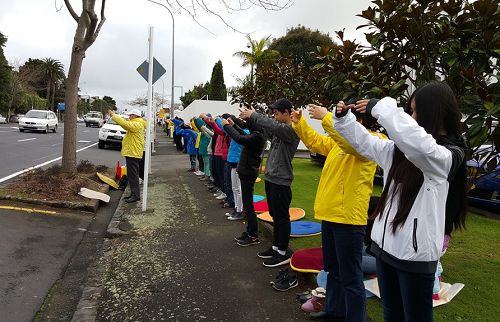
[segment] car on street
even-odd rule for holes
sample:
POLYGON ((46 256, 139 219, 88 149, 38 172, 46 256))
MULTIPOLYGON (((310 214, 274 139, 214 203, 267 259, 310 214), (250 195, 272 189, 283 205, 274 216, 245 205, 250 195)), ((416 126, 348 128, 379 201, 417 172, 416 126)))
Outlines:
MULTIPOLYGON (((107 146, 105 145, 121 146, 124 137, 127 131, 111 119, 110 117, 105 124, 101 128, 99 131, 98 149, 103 149, 107 146)), ((128 119, 128 116, 121 115, 122 117, 128 119)))
POLYGON ((104 119, 102 113, 97 111, 91 111, 84 116, 84 120, 86 127, 96 126, 100 128, 101 127, 102 127, 104 123, 104 119))
POLYGON ((19 131, 23 132, 27 130, 36 131, 42 131, 48 133, 50 129, 55 133, 57 130, 58 124, 58 120, 56 115, 54 112, 46 110, 30 110, 24 116, 19 119, 19 131))
POLYGON ((7 122, 6 118, 4 117, 0 114, 0 124, 6 124, 7 122))
POLYGON ((77 123, 84 123, 85 121, 83 117, 77 116, 77 123))
POLYGON ((19 123, 19 119, 25 115, 22 114, 14 114, 9 117, 9 123, 19 123))

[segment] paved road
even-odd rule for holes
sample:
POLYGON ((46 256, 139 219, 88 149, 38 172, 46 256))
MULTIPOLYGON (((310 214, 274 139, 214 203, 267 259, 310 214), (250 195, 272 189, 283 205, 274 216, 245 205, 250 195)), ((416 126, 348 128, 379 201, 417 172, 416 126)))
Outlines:
MULTIPOLYGON (((31 167, 62 157, 64 124, 60 123, 59 128, 57 133, 24 132, 24 133, 19 132, 16 125, 12 124, 0 125, 0 165, 0 181, 10 175, 31 167)), ((98 134, 99 128, 88 128, 83 124, 78 124, 77 133, 77 150, 84 149, 76 154, 79 160, 88 160, 97 165, 102 164, 113 167, 115 166, 118 160, 123 161, 118 148, 102 150, 97 148, 98 134)))

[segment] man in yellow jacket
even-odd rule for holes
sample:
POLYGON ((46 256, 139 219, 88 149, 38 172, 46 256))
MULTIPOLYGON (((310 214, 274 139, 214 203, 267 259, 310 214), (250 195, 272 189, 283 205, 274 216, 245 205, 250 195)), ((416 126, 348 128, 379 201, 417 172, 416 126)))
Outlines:
POLYGON ((324 269, 328 274, 325 312, 311 313, 312 317, 326 317, 348 321, 366 321, 366 305, 365 292, 361 267, 363 243, 367 221, 367 210, 373 186, 373 179, 376 168, 376 163, 358 154, 334 128, 332 122, 332 113, 328 112, 326 108, 310 104, 309 113, 311 117, 322 121, 322 127, 328 135, 322 135, 316 132, 306 121, 299 110, 292 113, 293 129, 309 150, 327 156, 321 175, 314 205, 315 219, 322 221, 322 240, 324 269))
POLYGON ((121 154, 126 160, 127 174, 131 192, 130 196, 124 198, 127 203, 136 202, 140 200, 139 175, 140 162, 143 156, 144 146, 145 142, 144 138, 146 125, 146 122, 142 119, 140 110, 136 109, 132 109, 129 113, 129 121, 116 114, 114 110, 109 110, 108 113, 112 118, 114 122, 123 127, 127 132, 123 138, 121 154))

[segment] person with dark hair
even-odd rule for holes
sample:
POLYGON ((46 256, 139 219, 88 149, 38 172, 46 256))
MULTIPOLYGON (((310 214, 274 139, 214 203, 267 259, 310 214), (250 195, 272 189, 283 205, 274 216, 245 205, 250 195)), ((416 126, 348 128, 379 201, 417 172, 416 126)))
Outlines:
MULTIPOLYGON (((312 312, 310 317, 317 318, 321 317, 351 321, 366 321, 366 299, 362 268, 363 246, 368 215, 368 209, 370 198, 373 188, 373 180, 377 165, 372 161, 361 155, 332 127, 332 114, 324 107, 310 104, 307 108, 312 119, 320 120, 323 128, 328 135, 319 134, 310 126, 302 115, 302 110, 292 112, 293 129, 309 150, 327 156, 321 175, 314 204, 315 219, 320 220, 322 227, 322 239, 323 261, 324 270, 328 273, 326 288, 326 298, 324 310, 320 312, 312 312)), ((357 121, 364 126, 366 118, 358 113, 357 121)), ((385 138, 382 134, 370 131, 370 134, 385 138)))
POLYGON ((461 117, 455 95, 449 86, 444 83, 435 81, 418 88, 409 99, 409 116, 402 108, 398 108, 396 100, 389 97, 379 100, 362 100, 353 105, 345 105, 342 101, 337 104, 334 127, 360 154, 378 163, 384 171, 384 188, 378 205, 373 215, 374 221, 372 230, 370 251, 377 259, 377 272, 381 297, 383 304, 385 321, 433 321, 432 302, 434 276, 439 258, 442 254, 445 232, 464 227, 466 209, 465 186, 465 144, 461 136, 460 123, 461 117), (359 125, 349 110, 353 108, 360 112, 365 112, 375 117, 380 125, 386 129, 390 140, 383 140, 370 135, 363 126, 359 125))
POLYGON ((240 118, 245 119, 251 128, 263 133, 267 138, 271 139, 271 146, 265 172, 265 188, 270 215, 273 219, 273 242, 272 247, 265 251, 259 252, 258 256, 265 259, 263 265, 267 267, 275 267, 289 263, 291 255, 288 250, 291 226, 290 222, 289 209, 292 198, 291 186, 293 179, 293 170, 292 161, 298 146, 300 139, 294 131, 291 124, 292 103, 287 99, 281 98, 269 107, 274 115, 274 120, 262 114, 258 113, 252 108, 244 108, 240 109, 240 118))
POLYGON ((258 175, 261 162, 261 158, 264 148, 266 140, 261 133, 250 128, 246 122, 236 118, 229 118, 228 124, 224 125, 224 129, 232 139, 243 147, 240 155, 240 159, 236 171, 241 183, 241 190, 243 207, 247 220, 247 224, 246 231, 241 234, 241 236, 235 238, 238 245, 244 247, 259 244, 257 219, 254 207, 253 198, 255 181, 258 175), (243 132, 246 127, 250 131, 247 133, 243 132))

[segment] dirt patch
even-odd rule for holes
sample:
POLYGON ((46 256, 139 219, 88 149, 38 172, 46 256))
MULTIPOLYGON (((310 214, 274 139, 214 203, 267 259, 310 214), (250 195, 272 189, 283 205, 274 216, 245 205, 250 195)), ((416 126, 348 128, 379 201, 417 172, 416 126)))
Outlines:
POLYGON ((71 174, 63 173, 60 165, 55 165, 45 170, 37 169, 26 173, 10 183, 6 186, 0 189, 0 195, 5 196, 12 196, 24 199, 33 199, 47 201, 52 201, 65 203, 69 202, 80 203, 85 203, 88 199, 77 194, 82 187, 98 191, 102 191, 106 189, 107 185, 101 182, 96 174, 97 171, 109 174, 111 170, 105 166, 96 166, 85 160, 78 165, 76 174, 71 174))

